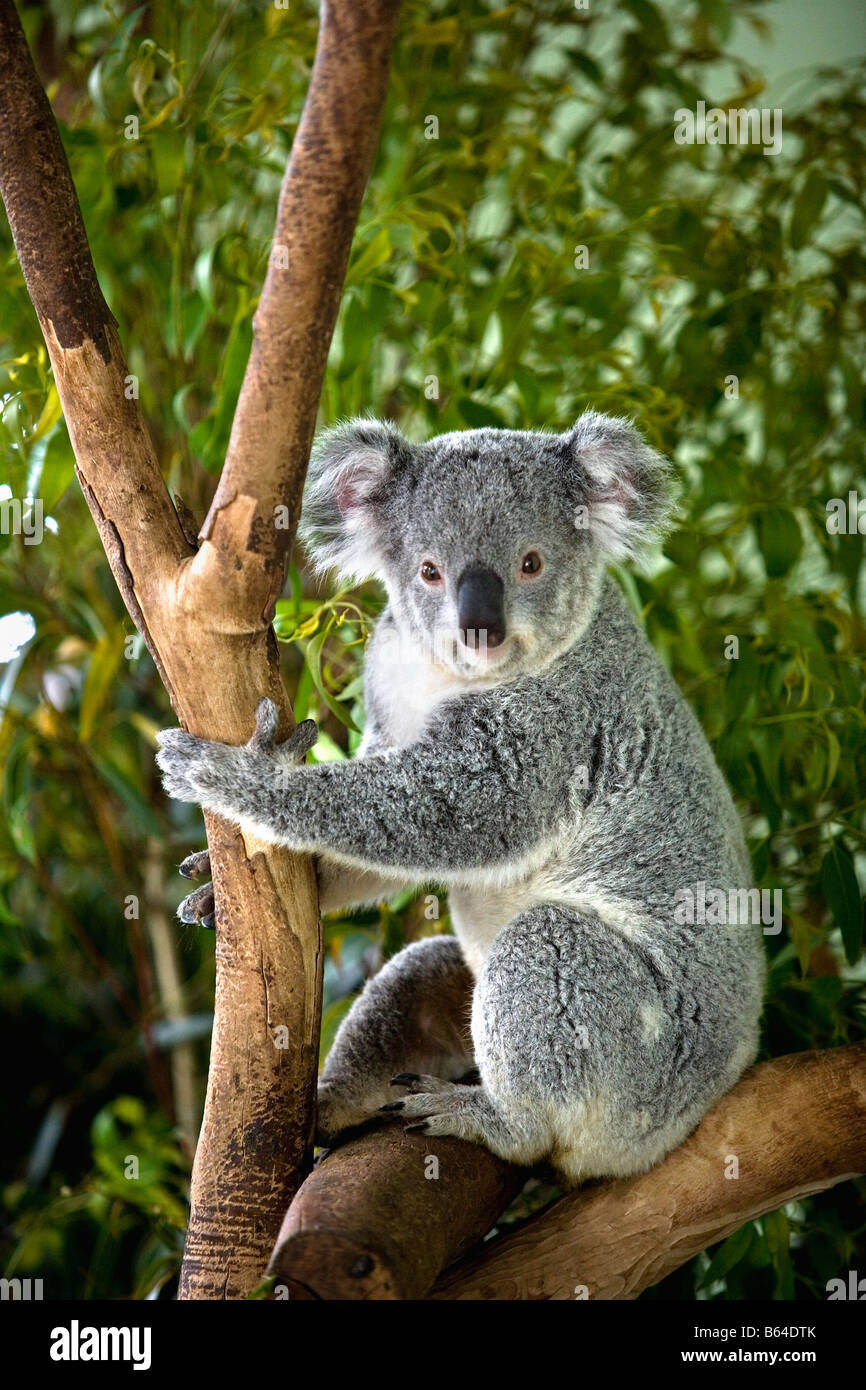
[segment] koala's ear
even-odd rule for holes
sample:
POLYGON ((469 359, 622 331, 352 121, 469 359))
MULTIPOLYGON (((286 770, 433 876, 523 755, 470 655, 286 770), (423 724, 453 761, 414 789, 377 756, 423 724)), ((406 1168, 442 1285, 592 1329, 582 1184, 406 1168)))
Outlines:
POLYGON ((411 446, 390 423, 359 419, 336 426, 321 435, 314 446, 305 487, 299 533, 319 570, 336 570, 345 582, 381 576, 384 509, 390 482, 411 454, 411 446))
POLYGON ((651 448, 631 421, 590 411, 583 414, 566 437, 572 463, 577 464, 583 512, 578 512, 577 526, 588 524, 599 546, 609 560, 619 560, 636 554, 645 544, 661 537, 672 520, 676 503, 676 493, 673 471, 668 460, 651 448))

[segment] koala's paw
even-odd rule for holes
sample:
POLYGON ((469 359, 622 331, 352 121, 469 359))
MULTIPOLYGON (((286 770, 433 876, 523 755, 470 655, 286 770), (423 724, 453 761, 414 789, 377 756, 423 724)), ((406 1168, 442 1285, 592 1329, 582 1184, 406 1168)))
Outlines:
POLYGON ((340 1135, 365 1125, 377 1117, 376 1106, 368 1107, 341 1090, 333 1083, 320 1080, 317 1093, 317 1120, 315 1136, 315 1145, 331 1147, 340 1135))
POLYGON ((158 736, 160 748, 155 760, 163 775, 163 784, 167 793, 175 799, 198 803, 204 795, 220 790, 223 785, 230 790, 236 778, 238 749, 228 745, 201 739, 180 729, 163 730, 158 736))
POLYGON ((177 800, 204 803, 207 808, 232 817, 244 811, 273 767, 280 774, 299 765, 318 737, 317 725, 311 720, 302 721, 282 744, 275 743, 278 718, 277 708, 271 700, 263 698, 257 706, 255 731, 248 743, 240 747, 199 738, 180 729, 164 730, 158 736, 160 747, 156 760, 163 775, 163 784, 167 793, 177 800))
POLYGON ((195 879, 211 873, 209 850, 194 852, 186 857, 178 867, 178 873, 185 878, 195 879))
POLYGON ((197 924, 206 929, 215 929, 215 903, 213 883, 206 883, 184 898, 177 910, 177 915, 182 922, 188 925, 193 925, 197 924))
MULTIPOLYGON (((182 900, 177 909, 177 916, 184 924, 191 925, 197 924, 206 929, 215 929, 215 905, 213 883, 205 883, 182 900)), ((188 879, 194 879, 210 873, 210 856, 208 850, 192 853, 184 859, 178 867, 178 873, 188 879)))
POLYGON ((415 1122, 406 1126, 407 1132, 418 1132, 433 1136, 452 1136, 478 1143, 485 1142, 484 1129, 477 1108, 477 1101, 481 1088, 477 1086, 459 1084, 430 1075, 402 1073, 392 1079, 391 1084, 407 1088, 406 1098, 381 1106, 379 1110, 400 1119, 409 1119, 415 1122))

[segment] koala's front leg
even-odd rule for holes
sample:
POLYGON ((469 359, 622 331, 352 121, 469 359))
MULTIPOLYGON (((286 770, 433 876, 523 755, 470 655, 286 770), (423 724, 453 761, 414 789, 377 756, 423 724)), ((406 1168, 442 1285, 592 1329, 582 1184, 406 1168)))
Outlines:
POLYGON ((246 745, 238 746, 202 739, 179 729, 165 730, 159 736, 160 748, 156 761, 163 774, 163 784, 169 794, 179 800, 199 802, 204 808, 233 820, 250 819, 260 804, 261 794, 271 795, 285 783, 316 741, 317 729, 313 720, 307 720, 297 726, 282 744, 275 743, 278 713, 273 702, 264 697, 257 706, 255 731, 246 745))
MULTIPOLYGON (((323 851, 348 864, 412 880, 459 881, 476 870, 513 866, 534 851, 564 812, 559 777, 549 774, 563 760, 544 724, 505 696, 492 695, 449 703, 422 738, 411 746, 346 762, 301 767, 284 753, 298 740, 301 749, 313 741, 302 724, 286 745, 274 745, 269 731, 243 748, 205 742, 180 731, 164 732, 158 760, 169 794, 196 802, 272 842, 311 852, 323 851)), ((276 722, 262 701, 258 716, 260 725, 276 722)))

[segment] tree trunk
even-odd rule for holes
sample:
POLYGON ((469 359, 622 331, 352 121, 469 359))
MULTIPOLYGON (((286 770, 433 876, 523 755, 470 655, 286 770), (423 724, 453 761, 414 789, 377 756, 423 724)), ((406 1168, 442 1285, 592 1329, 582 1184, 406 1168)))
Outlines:
MULTIPOLYGON (((255 342, 239 401, 225 468, 197 551, 187 541, 164 483, 138 403, 126 395, 128 371, 114 321, 99 289, 70 172, 47 98, 37 77, 12 0, 0 0, 0 185, 25 280, 45 338, 77 462, 78 476, 127 607, 150 650, 181 724, 200 737, 240 743, 251 735, 257 698, 268 693, 280 708, 282 736, 292 725, 270 622, 283 585, 327 357, 357 215, 377 147, 399 0, 325 0, 313 77, 280 198, 276 240, 290 255, 272 258, 255 321, 255 342), (278 508, 289 507, 290 525, 279 526, 278 508)), ((315 878, 310 861, 262 843, 213 817, 206 817, 217 904, 217 975, 214 1030, 205 1116, 193 1173, 191 1214, 180 1296, 237 1299, 259 1283, 284 1210, 309 1163, 319 1038, 322 956, 315 878), (282 1028, 290 1042, 278 1047, 282 1028)))

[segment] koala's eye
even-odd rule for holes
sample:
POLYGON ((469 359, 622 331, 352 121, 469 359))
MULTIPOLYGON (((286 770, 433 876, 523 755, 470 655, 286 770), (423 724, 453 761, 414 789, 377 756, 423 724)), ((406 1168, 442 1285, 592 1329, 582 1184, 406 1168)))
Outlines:
POLYGON ((443 582, 443 578, 441 572, 435 564, 429 560, 425 560, 422 564, 420 570, 421 577, 427 584, 436 585, 443 582))
POLYGON ((536 551, 529 551, 523 558, 521 565, 521 577, 531 578, 539 574, 543 567, 543 562, 541 556, 536 551))

